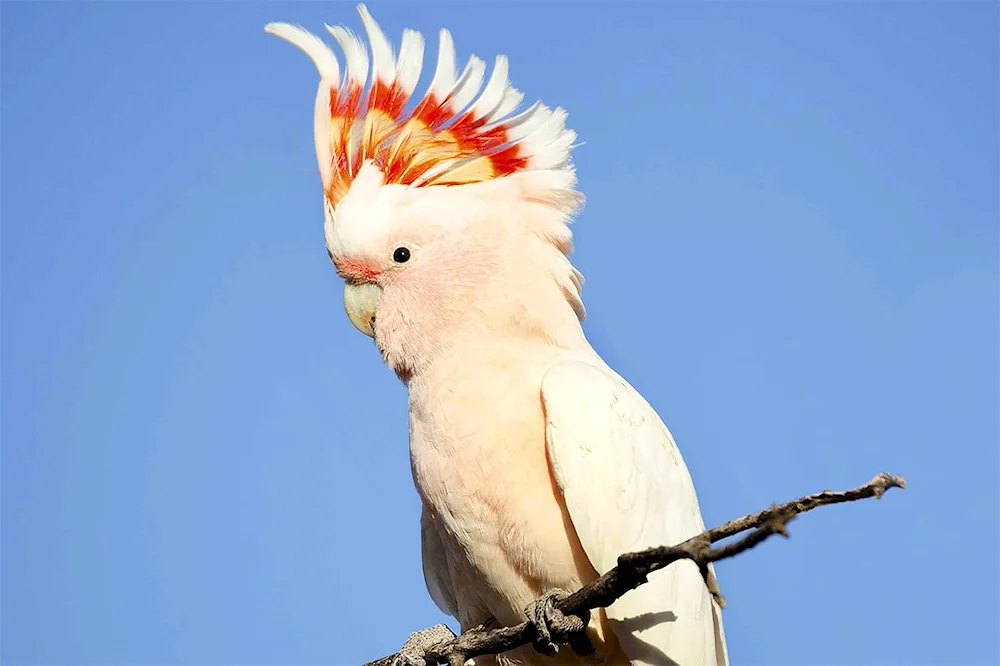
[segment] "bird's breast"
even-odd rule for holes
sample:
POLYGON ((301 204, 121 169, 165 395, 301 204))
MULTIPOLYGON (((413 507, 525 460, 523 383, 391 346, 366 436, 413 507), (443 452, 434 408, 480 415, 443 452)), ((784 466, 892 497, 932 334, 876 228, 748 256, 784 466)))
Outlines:
POLYGON ((541 377, 547 364, 542 360, 517 363, 495 359, 476 371, 467 364, 459 368, 440 368, 435 376, 410 382, 411 460, 415 484, 424 503, 442 529, 446 546, 474 572, 482 599, 496 618, 505 622, 519 622, 524 606, 549 587, 577 588, 583 580, 596 576, 583 554, 550 471, 546 454, 544 418, 540 394, 541 377))

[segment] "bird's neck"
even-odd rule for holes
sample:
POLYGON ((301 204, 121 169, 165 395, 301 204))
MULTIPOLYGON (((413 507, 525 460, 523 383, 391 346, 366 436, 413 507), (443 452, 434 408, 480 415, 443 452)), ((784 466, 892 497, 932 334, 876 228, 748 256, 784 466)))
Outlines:
POLYGON ((463 296, 461 309, 450 311, 433 325, 410 331, 392 349, 383 348, 383 357, 405 383, 414 376, 432 372, 436 366, 453 363, 456 358, 462 359, 462 365, 470 371, 487 371, 498 355, 507 354, 514 349, 523 351, 539 348, 555 350, 589 349, 578 315, 562 286, 549 275, 522 270, 518 275, 501 275, 463 296))

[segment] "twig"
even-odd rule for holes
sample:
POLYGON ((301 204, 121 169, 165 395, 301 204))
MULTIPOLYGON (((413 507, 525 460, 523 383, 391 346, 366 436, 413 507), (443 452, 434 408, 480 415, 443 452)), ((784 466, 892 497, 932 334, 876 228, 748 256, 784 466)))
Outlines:
MULTIPOLYGON (((710 590, 724 606, 721 594, 707 567, 709 563, 733 557, 756 546, 776 533, 787 537, 787 524, 798 515, 822 506, 871 498, 879 499, 890 488, 905 488, 905 478, 882 472, 865 485, 843 492, 834 492, 827 490, 730 521, 674 546, 662 546, 620 556, 616 567, 556 603, 555 608, 567 616, 585 616, 592 610, 609 606, 629 591, 646 582, 649 574, 682 559, 692 560, 700 567, 710 590), (746 531, 751 531, 736 541, 715 548, 711 545, 746 531)), ((491 629, 476 627, 451 640, 431 647, 426 654, 427 662, 461 666, 467 660, 483 654, 498 654, 533 642, 536 637, 535 626, 528 621, 515 626, 491 629)), ((397 655, 391 655, 368 663, 363 666, 390 666, 397 655)))

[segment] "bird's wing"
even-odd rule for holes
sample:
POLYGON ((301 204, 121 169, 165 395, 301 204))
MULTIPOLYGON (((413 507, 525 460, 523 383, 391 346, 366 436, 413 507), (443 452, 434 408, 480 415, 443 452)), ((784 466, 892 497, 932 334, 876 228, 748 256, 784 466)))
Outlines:
MULTIPOLYGON (((671 435, 655 411, 636 390, 606 366, 573 360, 558 362, 546 371, 542 384, 548 459, 583 549, 600 575, 616 566, 618 555, 655 546, 675 545, 705 530, 691 477, 671 435)), ((621 645, 632 664, 696 666, 724 666, 728 661, 720 609, 708 590, 695 563, 682 560, 650 575, 648 582, 623 596, 605 611, 621 645)))
POLYGON ((423 570, 426 587, 432 599, 442 612, 458 619, 457 604, 452 590, 447 557, 444 545, 437 530, 425 508, 421 514, 421 545, 423 570))

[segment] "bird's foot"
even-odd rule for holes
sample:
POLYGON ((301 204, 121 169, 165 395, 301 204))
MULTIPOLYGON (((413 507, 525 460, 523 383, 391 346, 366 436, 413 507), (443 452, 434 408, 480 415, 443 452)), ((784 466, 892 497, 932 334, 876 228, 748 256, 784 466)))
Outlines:
POLYGON ((538 652, 552 657, 558 652, 560 643, 569 644, 576 654, 588 655, 593 653, 593 648, 584 632, 589 622, 589 611, 585 611, 583 618, 573 615, 565 615, 555 607, 556 603, 569 596, 569 592, 558 588, 549 591, 527 606, 525 610, 529 620, 533 624, 536 634, 533 645, 538 652))
POLYGON ((456 637, 449 627, 443 624, 439 624, 429 628, 412 633, 400 649, 391 666, 430 666, 426 659, 426 654, 431 647, 444 642, 452 640, 456 637))

